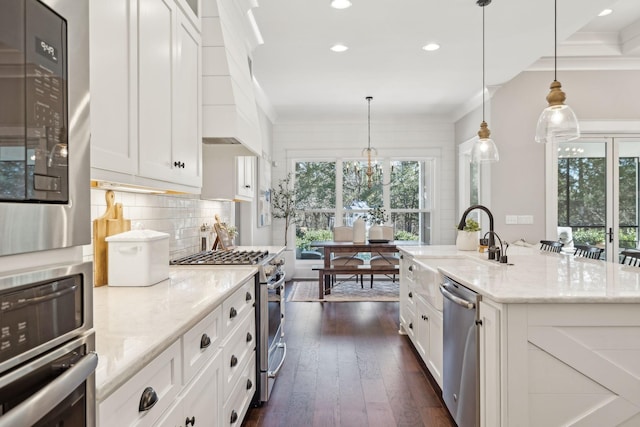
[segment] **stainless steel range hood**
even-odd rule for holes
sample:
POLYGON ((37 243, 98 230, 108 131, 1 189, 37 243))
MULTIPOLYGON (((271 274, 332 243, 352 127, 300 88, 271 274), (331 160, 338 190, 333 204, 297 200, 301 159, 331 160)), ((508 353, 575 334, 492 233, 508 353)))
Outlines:
POLYGON ((254 89, 254 84, 250 68, 249 52, 255 39, 250 24, 246 18, 247 12, 251 7, 249 3, 232 0, 214 0, 203 4, 202 29, 202 47, 203 125, 202 129, 203 143, 210 144, 241 144, 257 154, 262 152, 261 135, 254 89))

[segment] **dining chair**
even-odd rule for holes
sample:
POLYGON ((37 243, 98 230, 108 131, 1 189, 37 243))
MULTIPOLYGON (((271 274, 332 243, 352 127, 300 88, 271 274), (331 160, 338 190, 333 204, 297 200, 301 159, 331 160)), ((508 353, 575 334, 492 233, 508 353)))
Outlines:
MULTIPOLYGON (((377 265, 399 265, 399 258, 396 256, 388 254, 381 254, 372 257, 369 262, 370 266, 377 265)), ((382 239, 390 241, 394 240, 394 227, 390 226, 380 226, 382 229, 382 239)), ((370 287, 373 288, 373 279, 374 275, 371 273, 370 282, 370 287)), ((395 282, 395 273, 392 277, 393 282, 395 282)))
POLYGON ((640 267, 640 250, 625 250, 620 253, 621 256, 620 263, 626 265, 640 267))
POLYGON ((575 256, 587 258, 592 259, 599 259, 604 251, 604 248, 600 248, 595 246, 587 245, 574 245, 575 250, 574 253, 575 256))
POLYGON ((550 252, 554 252, 559 253, 564 245, 562 242, 556 241, 545 240, 541 240, 540 242, 541 246, 540 245, 540 250, 550 252))
MULTIPOLYGON (((352 253, 341 253, 337 256, 332 256, 331 263, 334 265, 346 266, 345 265, 351 266, 364 265, 364 260, 358 256, 357 251, 352 253)), ((353 228, 348 226, 336 226, 333 230, 333 240, 336 242, 353 242, 353 228)), ((361 287, 363 287, 363 275, 359 274, 361 287)), ((331 275, 333 285, 336 279, 336 275, 331 275)), ((357 275, 355 275, 357 280, 357 275)))

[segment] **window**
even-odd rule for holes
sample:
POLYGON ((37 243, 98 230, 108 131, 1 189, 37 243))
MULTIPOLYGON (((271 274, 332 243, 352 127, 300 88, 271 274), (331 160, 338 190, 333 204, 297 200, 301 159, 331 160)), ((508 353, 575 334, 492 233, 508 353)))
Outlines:
POLYGON ((296 226, 297 259, 316 259, 320 257, 320 253, 309 246, 312 241, 332 239, 332 230, 335 225, 351 225, 359 217, 365 217, 370 209, 380 206, 384 209, 395 229, 395 238, 399 240, 419 240, 426 243, 431 242, 431 218, 433 187, 433 160, 385 160, 375 164, 373 182, 369 185, 366 173, 367 167, 365 161, 298 161, 295 165, 296 186, 298 190, 298 220, 296 226))

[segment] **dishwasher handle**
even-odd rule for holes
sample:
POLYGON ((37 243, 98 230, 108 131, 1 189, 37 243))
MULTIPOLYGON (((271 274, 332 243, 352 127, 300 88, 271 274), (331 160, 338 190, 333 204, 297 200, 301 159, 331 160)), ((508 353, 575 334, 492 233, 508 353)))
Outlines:
POLYGON ((450 292, 444 285, 440 285, 440 291, 443 295, 445 297, 451 301, 465 308, 470 310, 474 310, 477 305, 473 302, 468 301, 450 292))

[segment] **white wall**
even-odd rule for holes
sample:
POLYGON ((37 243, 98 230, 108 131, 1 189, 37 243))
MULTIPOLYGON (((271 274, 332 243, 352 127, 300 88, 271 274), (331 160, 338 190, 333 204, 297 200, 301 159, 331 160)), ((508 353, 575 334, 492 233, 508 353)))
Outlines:
MULTIPOLYGON (((435 197, 436 221, 433 225, 433 244, 452 244, 455 240, 455 151, 453 122, 437 118, 414 117, 396 118, 374 118, 372 111, 371 130, 371 146, 377 149, 380 157, 436 157, 436 178, 438 185, 435 197)), ((276 123, 273 127, 273 159, 276 163, 272 171, 272 182, 274 186, 289 173, 293 171, 293 160, 302 159, 314 159, 361 158, 361 150, 367 146, 367 121, 365 113, 362 120, 343 121, 320 120, 301 122, 276 123)), ((273 233, 273 243, 284 244, 284 225, 282 220, 274 220, 273 233)))
MULTIPOLYGON (((535 128, 540 113, 546 106, 545 98, 553 78, 553 72, 525 72, 500 87, 488 103, 490 114, 489 127, 500 154, 500 161, 491 166, 491 209, 495 218, 495 228, 500 236, 510 242, 522 238, 535 243, 546 237, 555 238, 555 236, 545 236, 545 145, 534 142, 535 128), (533 215, 534 223, 530 225, 505 225, 505 215, 533 215)), ((640 96, 637 88, 640 81, 640 71, 558 71, 558 79, 567 95, 566 103, 574 109, 579 121, 598 120, 638 120, 640 116, 640 96)), ((469 136, 462 133, 468 131, 471 122, 468 117, 456 123, 456 142, 460 143, 469 136)), ((479 128, 480 120, 474 125, 479 128)))
MULTIPOLYGON (((144 228, 168 233, 170 237, 170 258, 173 259, 200 251, 200 226, 205 223, 212 225, 215 221, 214 217, 217 213, 223 221, 234 222, 235 203, 227 202, 200 200, 197 195, 157 195, 143 194, 115 191, 115 202, 123 204, 123 217, 132 221, 132 229, 137 222, 144 228)), ((105 190, 93 189, 91 193, 91 222, 106 212, 105 190)), ((93 243, 82 248, 84 260, 89 261, 93 258, 93 243)))

